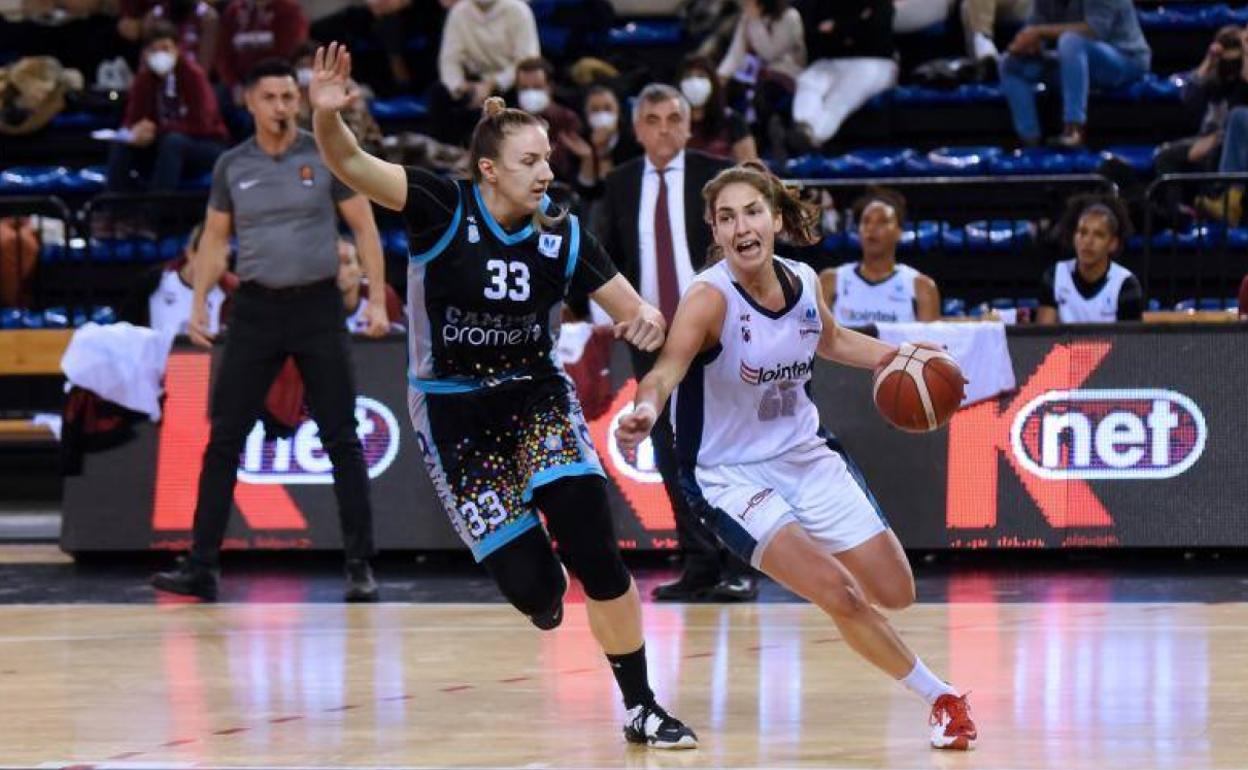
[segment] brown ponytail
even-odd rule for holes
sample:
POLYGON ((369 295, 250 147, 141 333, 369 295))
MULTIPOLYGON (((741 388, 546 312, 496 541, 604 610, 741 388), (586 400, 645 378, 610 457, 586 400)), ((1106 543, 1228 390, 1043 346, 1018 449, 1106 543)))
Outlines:
MULTIPOLYGON (((482 104, 482 115, 473 132, 470 143, 470 163, 474 181, 479 184, 484 180, 478 162, 484 157, 495 161, 499 159, 505 137, 513 130, 527 126, 536 126, 548 130, 545 121, 525 111, 507 107, 502 97, 490 96, 482 104)), ((553 216, 545 213, 539 204, 532 217, 532 223, 537 230, 548 230, 560 224, 568 214, 566 210, 558 210, 553 216)))
MULTIPOLYGON (((703 193, 705 204, 704 218, 714 228, 714 211, 718 196, 729 185, 739 183, 746 184, 758 190, 763 196, 771 212, 781 217, 781 231, 777 234, 795 245, 803 246, 815 243, 820 239, 820 228, 821 210, 818 205, 801 199, 797 190, 788 188, 760 161, 747 161, 736 166, 723 170, 704 186, 703 193)), ((712 242, 708 256, 710 262, 718 261, 722 256, 720 247, 712 242)))

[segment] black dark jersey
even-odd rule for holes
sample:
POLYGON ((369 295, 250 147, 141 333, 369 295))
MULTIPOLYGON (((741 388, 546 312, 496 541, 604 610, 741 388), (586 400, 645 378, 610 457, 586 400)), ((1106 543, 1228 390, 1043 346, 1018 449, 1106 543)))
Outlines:
POLYGON ((471 391, 521 377, 541 377, 557 373, 551 350, 563 301, 568 292, 592 293, 618 272, 597 241, 571 213, 547 231, 529 225, 508 234, 489 212, 475 183, 451 182, 415 169, 408 169, 409 190, 404 216, 408 224, 410 249, 408 278, 410 383, 427 392, 471 391))

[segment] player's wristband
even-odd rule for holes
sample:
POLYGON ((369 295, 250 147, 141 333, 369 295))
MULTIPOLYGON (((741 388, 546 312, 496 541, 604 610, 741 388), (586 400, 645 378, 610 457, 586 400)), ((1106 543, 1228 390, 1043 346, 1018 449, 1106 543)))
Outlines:
POLYGON ((648 412, 652 422, 657 421, 657 411, 651 403, 647 401, 644 401, 639 403, 634 404, 633 413, 637 413, 643 411, 648 412))

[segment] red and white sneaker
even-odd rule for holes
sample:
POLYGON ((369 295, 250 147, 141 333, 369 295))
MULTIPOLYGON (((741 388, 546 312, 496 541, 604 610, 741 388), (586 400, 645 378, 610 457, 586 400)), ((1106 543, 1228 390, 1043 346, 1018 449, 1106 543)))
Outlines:
POLYGON ((932 748, 950 750, 968 750, 977 738, 977 729, 970 716, 970 708, 965 695, 959 696, 944 694, 939 697, 933 705, 929 722, 932 726, 931 742, 932 748))

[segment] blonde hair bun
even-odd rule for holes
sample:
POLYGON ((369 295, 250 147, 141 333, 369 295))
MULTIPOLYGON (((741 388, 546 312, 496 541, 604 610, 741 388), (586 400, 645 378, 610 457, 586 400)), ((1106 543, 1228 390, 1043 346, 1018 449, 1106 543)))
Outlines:
POLYGON ((502 97, 492 96, 485 99, 482 107, 484 116, 488 118, 493 117, 503 112, 506 108, 506 103, 502 97))

